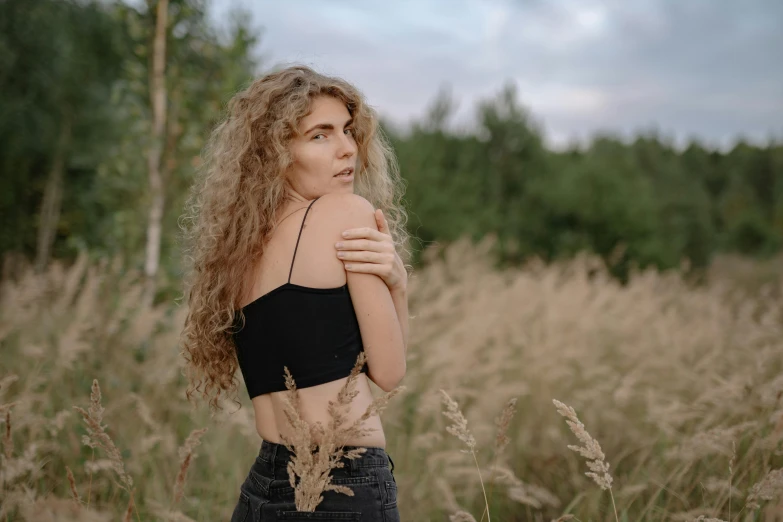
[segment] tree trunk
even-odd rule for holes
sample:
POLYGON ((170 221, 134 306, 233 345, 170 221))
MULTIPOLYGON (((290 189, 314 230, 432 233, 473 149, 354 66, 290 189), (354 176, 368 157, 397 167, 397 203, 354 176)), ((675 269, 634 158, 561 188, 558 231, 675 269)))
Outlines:
POLYGON ((166 87, 165 83, 166 43, 168 8, 168 0, 159 0, 157 6, 156 23, 152 57, 152 73, 150 79, 150 98, 152 110, 152 138, 148 156, 148 168, 150 195, 150 201, 145 260, 145 281, 144 304, 151 306, 156 288, 156 277, 158 272, 165 198, 161 164, 164 131, 166 124, 166 87))
POLYGON ((39 222, 37 238, 37 248, 35 264, 35 272, 42 273, 48 265, 60 215, 63 189, 63 176, 66 159, 71 139, 71 115, 69 110, 64 109, 59 134, 51 167, 44 191, 39 218, 39 222))

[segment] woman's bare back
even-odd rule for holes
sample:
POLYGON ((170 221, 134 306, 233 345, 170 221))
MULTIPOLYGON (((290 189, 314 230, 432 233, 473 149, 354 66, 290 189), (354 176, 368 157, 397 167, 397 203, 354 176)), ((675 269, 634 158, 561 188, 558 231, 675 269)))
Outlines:
MULTIPOLYGON (((319 246, 319 217, 324 218, 316 203, 309 211, 297 248, 296 242, 308 202, 292 202, 284 205, 279 212, 281 219, 265 245, 263 257, 255 263, 252 272, 252 288, 245 292, 243 306, 287 282, 295 247, 296 256, 290 281, 294 284, 316 288, 335 288, 347 283, 342 262, 335 256, 323 256, 323 245, 319 246), (333 262, 340 270, 315 270, 315 266, 333 262), (321 253, 314 256, 316 249, 321 253)), ((284 413, 283 405, 285 390, 256 396, 252 400, 255 416, 256 429, 261 438, 270 442, 281 443, 281 433, 288 438, 292 435, 291 428, 284 413)), ((347 381, 346 377, 331 382, 299 389, 300 405, 303 418, 310 424, 319 422, 326 428, 331 421, 328 411, 328 401, 336 401, 338 392, 347 381)), ((360 417, 373 400, 372 390, 366 373, 358 373, 356 385, 357 394, 353 399, 347 415, 349 425, 360 417)), ((361 427, 374 430, 368 436, 347 441, 348 445, 381 447, 385 449, 386 442, 380 418, 376 415, 364 421, 361 427)), ((298 376, 292 375, 295 381, 298 376)))

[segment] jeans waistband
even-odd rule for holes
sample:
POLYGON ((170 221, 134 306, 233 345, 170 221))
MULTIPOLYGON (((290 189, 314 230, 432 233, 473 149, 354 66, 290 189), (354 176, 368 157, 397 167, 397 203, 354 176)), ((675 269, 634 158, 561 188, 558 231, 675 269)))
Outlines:
MULTIPOLYGON (((391 467, 392 472, 394 469, 394 463, 384 448, 367 446, 344 446, 343 451, 345 452, 362 447, 366 450, 358 459, 352 459, 342 458, 346 468, 353 470, 370 467, 391 467)), ((258 458, 268 464, 278 467, 285 468, 290 460, 292 454, 284 444, 276 443, 264 440, 259 451, 258 458)))

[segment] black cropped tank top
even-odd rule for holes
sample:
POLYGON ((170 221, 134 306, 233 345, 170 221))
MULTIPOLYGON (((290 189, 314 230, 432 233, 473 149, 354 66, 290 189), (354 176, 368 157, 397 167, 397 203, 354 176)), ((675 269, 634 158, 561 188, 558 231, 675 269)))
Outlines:
MULTIPOLYGON (((360 352, 364 349, 357 319, 347 284, 336 288, 315 288, 298 285, 290 282, 299 242, 307 215, 316 199, 308 206, 300 227, 287 282, 277 287, 241 308, 245 316, 245 324, 239 329, 241 318, 239 309, 235 314, 234 340, 238 361, 250 398, 271 392, 285 390, 284 366, 288 367, 298 389, 318 385, 348 376, 360 352)), ((362 371, 368 371, 366 362, 362 371)))

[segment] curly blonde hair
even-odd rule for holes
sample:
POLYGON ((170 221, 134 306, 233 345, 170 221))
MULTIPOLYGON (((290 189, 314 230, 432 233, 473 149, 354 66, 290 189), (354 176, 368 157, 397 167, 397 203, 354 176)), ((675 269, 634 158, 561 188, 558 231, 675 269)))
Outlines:
POLYGON ((202 162, 190 191, 180 223, 184 268, 184 295, 187 300, 188 312, 180 338, 188 381, 187 398, 199 391, 209 402, 211 411, 220 410, 220 395, 225 393, 238 404, 236 370, 238 365, 232 336, 234 323, 245 283, 249 282, 254 261, 263 255, 266 242, 274 230, 276 213, 286 200, 286 171, 293 164, 288 142, 297 135, 299 122, 311 112, 314 98, 326 95, 344 102, 353 119, 358 153, 354 191, 382 210, 388 222, 391 234, 408 271, 411 255, 406 227, 407 215, 401 201, 404 187, 392 148, 380 129, 377 115, 357 89, 342 79, 323 75, 306 66, 296 65, 263 76, 233 96, 222 119, 213 130, 202 152, 202 162))

